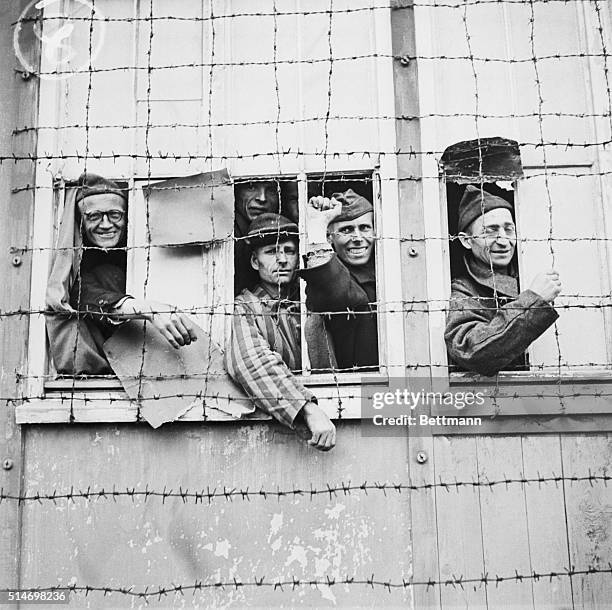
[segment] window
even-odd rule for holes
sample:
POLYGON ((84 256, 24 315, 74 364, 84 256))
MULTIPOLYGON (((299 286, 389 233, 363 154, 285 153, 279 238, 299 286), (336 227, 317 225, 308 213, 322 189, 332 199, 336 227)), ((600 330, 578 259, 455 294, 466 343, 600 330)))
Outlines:
MULTIPOLYGON (((304 219, 306 215, 306 205, 310 198, 319 195, 327 197, 350 190, 371 202, 374 198, 373 171, 320 174, 305 174, 298 176, 249 177, 238 180, 235 187, 235 205, 234 282, 235 293, 239 294, 244 288, 252 289, 259 281, 259 275, 252 269, 250 250, 244 240, 250 223, 250 216, 265 211, 276 210, 300 227, 300 259, 304 259, 306 252, 304 219)), ((332 318, 324 313, 308 310, 305 298, 305 289, 303 284, 300 292, 291 298, 301 301, 302 318, 301 326, 302 368, 299 372, 305 375, 331 373, 336 375, 346 373, 379 373, 378 361, 373 361, 370 366, 362 366, 357 362, 350 368, 338 363, 332 330, 327 328, 326 322, 332 318)), ((371 259, 375 263, 377 253, 373 251, 371 259)), ((375 225, 371 231, 375 235, 375 225)), ((342 312, 343 319, 348 314, 342 312)), ((376 302, 371 307, 376 309, 376 302)))
MULTIPOLYGON (((190 0, 178 4, 169 0, 134 1, 96 0, 97 15, 73 0, 61 12, 55 4, 45 7, 43 27, 50 34, 69 22, 75 27, 64 56, 43 53, 41 71, 53 77, 40 79, 38 155, 41 159, 36 181, 33 277, 47 277, 65 187, 85 170, 127 183, 129 191, 128 293, 136 295, 143 288, 147 251, 149 255, 148 294, 198 309, 210 325, 221 346, 226 335, 233 298, 233 239, 211 248, 200 247, 200 258, 190 251, 188 272, 200 275, 205 292, 179 282, 186 269, 180 251, 150 247, 146 242, 146 208, 142 188, 160 181, 226 168, 235 182, 254 176, 289 177, 298 190, 301 210, 310 191, 333 188, 340 183, 368 184, 377 221, 377 281, 380 303, 401 303, 401 285, 397 280, 399 210, 395 157, 383 153, 395 148, 394 103, 389 10, 369 0, 335 3, 331 20, 328 1, 310 3, 306 15, 300 2, 276 15, 273 1, 261 1, 254 17, 251 3, 242 1, 190 0), (91 36, 102 41, 85 67, 70 63, 70 51, 87 55, 91 36)), ((33 398, 17 409, 19 421, 135 420, 138 411, 112 379, 76 383, 54 381, 46 359, 43 316, 31 320, 26 395, 33 398)), ((380 375, 404 373, 403 317, 400 307, 388 307, 379 318, 380 375)), ((352 373, 309 375, 332 414, 342 394, 344 418, 360 412, 355 390, 359 375, 352 373)), ((32 308, 44 309, 45 285, 34 281, 31 293, 32 308)), ((185 419, 202 419, 202 411, 186 413, 185 419)))
MULTIPOLYGON (((555 308, 562 312, 553 332, 547 332, 529 346, 523 361, 503 369, 509 371, 526 370, 535 375, 547 377, 594 376, 612 369, 611 358, 607 351, 610 339, 606 308, 599 306, 609 293, 610 280, 604 252, 599 246, 599 241, 606 241, 595 195, 591 196, 579 213, 573 206, 580 191, 575 188, 576 180, 569 181, 570 176, 554 176, 549 179, 548 188, 532 171, 523 176, 517 144, 497 138, 486 138, 478 142, 459 143, 448 148, 443 157, 445 200, 448 216, 450 277, 456 277, 465 273, 464 251, 457 238, 457 206, 467 184, 471 182, 479 189, 508 201, 513 205, 517 228, 517 253, 519 291, 526 290, 534 276, 553 267, 559 272, 564 283, 575 288, 572 292, 563 291, 555 301, 555 308), (474 168, 449 161, 449 151, 462 147, 467 148, 466 158, 478 159, 478 147, 487 167, 480 167, 478 176, 474 168), (582 264, 604 272, 585 276, 582 264), (506 156, 499 153, 503 146, 509 147, 506 156), (486 157, 496 157, 492 163, 486 157), (480 177, 481 184, 472 181, 480 177)), ((450 361, 449 366, 451 372, 456 369, 450 361)))
MULTIPOLYGON (((479 413, 501 415, 541 414, 548 416, 588 413, 595 423, 599 414, 610 413, 609 388, 612 361, 610 325, 611 264, 610 251, 609 159, 601 144, 610 139, 609 109, 604 62, 600 61, 603 39, 596 35, 598 19, 594 6, 581 5, 564 12, 559 6, 518 4, 506 7, 474 6, 463 12, 452 7, 429 12, 415 12, 417 55, 427 57, 458 57, 456 61, 422 61, 419 65, 421 151, 436 151, 423 159, 423 185, 429 316, 429 376, 449 379, 449 364, 443 337, 451 280, 449 236, 453 233, 448 207, 456 196, 437 166, 445 149, 457 142, 476 141, 500 136, 518 142, 524 175, 509 178, 516 214, 520 287, 525 288, 543 267, 556 266, 564 288, 555 302, 560 315, 556 325, 528 348, 528 370, 502 372, 495 380, 501 390, 514 384, 532 395, 531 399, 488 402, 479 413), (431 36, 431 32, 455 32, 456 36, 431 36), (548 402, 533 396, 553 396, 548 402), (554 31, 546 28, 546 23, 555 23, 554 31), (537 59, 537 74, 534 68, 534 54, 537 59)), ((480 432, 529 430, 522 422, 501 417, 480 432)), ((450 372, 450 383, 461 388, 479 381, 473 374, 450 372)), ((464 181, 478 184, 498 181, 483 175, 464 181)))
MULTIPOLYGON (((460 205, 463 200, 468 200, 470 193, 476 194, 476 207, 485 205, 484 198, 490 195, 510 204, 510 217, 514 222, 511 239, 502 242, 503 248, 517 248, 512 243, 516 238, 516 212, 513 184, 523 176, 519 147, 516 142, 499 138, 486 138, 479 141, 461 142, 448 147, 442 156, 441 164, 446 192, 447 217, 449 234, 449 262, 451 282, 459 278, 474 277, 474 266, 472 262, 478 263, 471 239, 465 246, 461 237, 474 231, 468 226, 459 227, 460 205)), ((528 352, 520 352, 510 361, 505 362, 502 371, 529 370, 528 352)), ((518 253, 515 249, 507 267, 503 272, 516 279, 516 293, 520 293, 525 286, 521 285, 518 261, 518 253)), ((448 354, 449 374, 466 371, 448 354)), ((502 306, 508 299, 502 291, 498 303, 502 306)), ((488 307, 485 301, 481 300, 478 306, 483 308, 488 307)), ((492 262, 484 260, 482 265, 491 266, 492 262)), ((497 286, 493 282, 493 288, 502 290, 503 286, 497 286)), ((503 232, 507 235, 508 226, 503 232)), ((484 252, 480 252, 481 259, 484 252)))

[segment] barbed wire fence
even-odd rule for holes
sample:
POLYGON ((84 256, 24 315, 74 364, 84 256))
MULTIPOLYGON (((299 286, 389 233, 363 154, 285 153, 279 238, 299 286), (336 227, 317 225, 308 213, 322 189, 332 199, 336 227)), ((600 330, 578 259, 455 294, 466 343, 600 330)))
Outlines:
MULTIPOLYGON (((560 475, 528 477, 505 477, 499 480, 480 479, 460 481, 440 481, 429 483, 365 482, 358 484, 343 482, 318 488, 260 489, 212 488, 197 490, 181 489, 117 488, 53 490, 49 493, 36 492, 20 496, 7 493, 0 488, 0 504, 7 502, 61 506, 67 504, 129 501, 133 506, 135 501, 144 502, 161 501, 162 505, 173 500, 186 504, 209 506, 218 501, 233 502, 269 501, 312 500, 319 496, 331 501, 341 497, 381 495, 386 498, 406 494, 428 492, 438 489, 448 493, 458 493, 462 490, 482 488, 491 492, 500 487, 507 489, 514 486, 542 489, 546 487, 588 482, 591 487, 601 484, 607 487, 612 478, 604 469, 602 475, 590 471, 584 476, 566 476, 560 475)), ((105 596, 115 594, 147 600, 200 593, 212 590, 266 588, 282 592, 308 587, 334 587, 339 586, 366 587, 391 591, 425 587, 463 590, 468 586, 479 588, 496 588, 510 582, 516 583, 545 581, 551 582, 582 577, 603 577, 612 574, 612 563, 581 568, 571 565, 552 571, 515 572, 511 574, 482 573, 478 575, 454 575, 450 578, 438 579, 434 578, 418 579, 412 576, 396 580, 377 577, 373 574, 364 577, 356 576, 313 578, 269 578, 264 575, 247 580, 236 578, 206 582, 198 580, 192 583, 149 586, 139 589, 133 586, 100 586, 82 585, 75 582, 65 585, 26 587, 20 589, 23 593, 66 592, 88 596, 95 593, 105 596)))
MULTIPOLYGON (((131 180, 130 193, 153 186, 162 176, 173 175, 174 164, 207 172, 232 164, 247 168, 266 160, 271 170, 261 173, 275 183, 280 200, 283 186, 311 178, 318 194, 327 194, 326 186, 349 180, 372 186, 372 174, 364 176, 363 167, 377 168, 381 160, 440 158, 445 149, 422 149, 419 143, 403 146, 375 144, 372 148, 336 149, 338 129, 357 121, 360 125, 462 119, 474 121, 480 172, 479 186, 495 181, 484 175, 481 141, 486 120, 537 120, 535 139, 517 139, 519 149, 542 154, 543 161, 520 180, 524 183, 545 180, 547 223, 538 237, 518 235, 517 245, 543 244, 555 265, 558 261, 557 245, 583 244, 610 249, 611 235, 557 235, 554 179, 605 180, 612 172, 600 163, 551 163, 547 155, 580 152, 596 155, 612 146, 612 133, 596 133, 580 142, 560 134, 552 139, 543 122, 549 120, 607 121, 612 130, 612 97, 610 91, 606 24, 601 0, 473 0, 462 2, 415 2, 408 6, 374 5, 354 8, 331 0, 323 10, 284 11, 273 1, 271 11, 216 13, 212 1, 208 13, 187 17, 169 14, 156 15, 156 0, 141 3, 142 15, 118 17, 100 12, 104 0, 91 0, 85 15, 70 15, 70 23, 86 27, 86 65, 32 70, 39 80, 86 78, 85 120, 72 120, 67 110, 72 94, 78 99, 78 85, 63 88, 65 114, 57 124, 18 125, 12 134, 54 134, 56 149, 24 153, 0 150, 0 164, 36 164, 38 178, 46 162, 60 168, 51 180, 15 185, 12 193, 31 191, 35 197, 50 197, 73 183, 77 175, 64 176, 62 167, 94 172, 97 166, 118 168, 115 180, 131 180), (468 64, 473 78, 474 111, 433 112, 425 108, 415 114, 351 114, 334 111, 336 70, 365 61, 408 64, 468 64), (342 53, 332 43, 343 35, 338 21, 352 15, 389 15, 396 11, 439 11, 458 11, 468 53, 396 55, 385 51, 342 53), (602 65, 605 110, 579 111, 549 109, 539 68, 575 61, 602 65), (488 6, 526 7, 529 12, 529 53, 525 56, 491 56, 477 53, 469 13, 473 7, 488 6), (247 120, 217 119, 214 110, 225 99, 215 85, 217 76, 236 69, 273 68, 274 117, 247 120), (595 17, 599 49, 538 54, 537 6, 583 7, 595 17), (186 120, 158 121, 155 114, 157 77, 182 69, 205 75, 202 102, 206 109, 205 123, 186 120), (532 85, 537 89, 537 108, 532 111, 505 113, 486 112, 480 96, 487 84, 479 69, 493 65, 509 70, 532 67, 532 85), (127 73, 144 86, 145 121, 135 112, 131 123, 114 122, 113 115, 92 118, 96 77, 127 73), (255 18, 273 26, 273 59, 230 61, 219 59, 230 24, 255 18), (325 93, 320 111, 284 118, 282 69, 305 69, 324 67, 325 93), (201 61, 156 63, 157 53, 167 42, 155 29, 169 23, 197 23, 208 33, 208 56, 201 61), (99 65, 93 58, 97 28, 123 24, 133 27, 144 41, 144 62, 99 65), (326 37, 323 56, 283 58, 280 51, 287 19, 309 19, 322 17, 326 37), (273 126, 275 144, 246 152, 221 148, 216 139, 222 129, 264 128, 273 126), (205 150, 173 150, 169 138, 167 150, 155 150, 152 137, 161 130, 196 130, 206 127, 205 150), (129 133, 132 147, 96 149, 100 133, 129 133), (304 143, 303 130, 322 129, 322 141, 309 149, 304 143), (293 130, 298 145, 284 146, 284 130, 293 130), (136 143, 138 134, 145 132, 142 147, 136 143), (167 162, 169 168, 160 172, 158 162, 167 162), (61 142, 78 143, 73 150, 61 142)), ((278 489, 222 488, 190 489, 94 488, 27 492, 22 495, 0 491, 0 503, 49 504, 161 500, 210 505, 216 501, 262 501, 323 498, 421 493, 425 491, 456 492, 466 488, 496 489, 511 486, 534 489, 584 482, 607 487, 612 477, 587 470, 589 474, 443 481, 418 484, 399 482, 328 483, 325 487, 278 489)), ((30 592, 63 590, 81 594, 122 595, 146 600, 218 589, 270 588, 276 592, 316 586, 346 586, 384 589, 498 587, 505 583, 610 576, 612 565, 603 561, 597 566, 560 566, 555 571, 457 575, 447 579, 406 577, 400 580, 372 575, 305 579, 258 576, 146 587, 70 585, 26 588, 30 592)), ((536 388, 515 398, 554 398, 564 409, 569 399, 590 397, 604 400, 612 395, 606 388, 590 391, 561 384, 575 371, 611 370, 610 356, 572 360, 571 354, 562 353, 562 329, 555 325, 555 357, 529 365, 531 373, 545 372, 556 384, 556 390, 536 388)), ((208 302, 183 308, 186 313, 206 316, 208 335, 213 335, 213 319, 234 317, 233 302, 218 297, 226 272, 215 259, 211 265, 212 286, 208 302)), ((561 293, 558 312, 602 312, 602 332, 607 332, 603 319, 612 306, 609 278, 600 291, 561 293)), ((378 300, 370 304, 379 318, 394 314, 447 314, 448 298, 378 300)), ((51 395, 31 390, 29 383, 53 381, 57 374, 50 368, 43 370, 14 371, 16 394, 0 398, 11 406, 28 405, 51 395)), ((90 394, 78 384, 83 380, 112 380, 115 375, 71 375, 70 386, 59 394, 70 403, 70 422, 75 421, 74 405, 111 404, 125 397, 90 394)), ((117 249, 131 255, 144 252, 143 293, 146 299, 154 250, 181 248, 182 244, 151 242, 149 199, 144 196, 145 243, 130 243, 117 249)), ((338 404, 338 419, 344 414, 343 401, 364 398, 343 385, 342 373, 371 373, 371 366, 332 367, 332 381, 317 395, 338 404)), ((440 245, 456 241, 460 236, 440 230, 439 234, 387 235, 376 227, 373 241, 382 249, 386 243, 440 245)), ((89 245, 60 248, 25 239, 12 247, 12 253, 46 256, 63 251, 110 250, 89 245)), ((439 171, 378 175, 381 185, 399 187, 404 183, 440 182, 439 171)), ((141 396, 142 382, 161 376, 144 373, 146 342, 143 334, 139 373, 125 378, 138 381, 137 419, 143 403, 176 396, 141 396)), ((27 14, 13 27, 59 27, 67 22, 67 15, 47 15, 44 11, 34 16, 27 14)), ((208 389, 209 381, 224 374, 211 370, 211 357, 196 376, 204 382, 201 392, 179 394, 202 401, 203 415, 207 398, 221 397, 208 389)), ((36 305, 0 310, 0 324, 15 317, 41 318, 49 313, 46 307, 36 305)), ((201 249, 233 247, 247 238, 243 236, 219 236, 212 213, 213 239, 201 249)), ((404 363, 404 371, 449 369, 453 364, 429 361, 404 363)), ((320 311, 313 315, 370 316, 373 311, 320 311)), ((247 170, 233 177, 236 185, 254 178, 247 170)), ((77 305, 72 313, 79 320, 91 313, 77 305)), ((376 370, 387 373, 387 364, 381 361, 376 370)), ((158 313, 173 313, 177 309, 170 305, 158 313)), ((24 77, 33 76, 24 65, 24 77)), ((229 403, 239 397, 223 396, 229 403)), ((306 307, 299 299, 292 304, 306 307)))

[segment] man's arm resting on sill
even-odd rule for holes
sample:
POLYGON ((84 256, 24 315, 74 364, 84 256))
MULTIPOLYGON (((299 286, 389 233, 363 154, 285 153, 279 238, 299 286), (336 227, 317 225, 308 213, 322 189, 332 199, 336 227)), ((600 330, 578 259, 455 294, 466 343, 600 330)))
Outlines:
POLYGON ((304 387, 290 370, 277 352, 271 349, 268 341, 257 326, 255 313, 245 303, 237 302, 232 323, 232 337, 225 358, 228 372, 242 387, 260 409, 272 416, 284 425, 296 430, 301 437, 305 436, 299 424, 303 420, 312 435, 308 443, 321 450, 331 449, 335 443, 335 428, 333 424, 316 403, 316 398, 312 392, 304 387))
POLYGON ((551 326, 559 316, 551 305, 531 290, 525 290, 514 300, 498 309, 492 318, 488 318, 480 300, 466 293, 455 292, 452 296, 445 334, 446 345, 451 359, 462 367, 487 376, 493 375, 525 352, 529 345, 551 326))

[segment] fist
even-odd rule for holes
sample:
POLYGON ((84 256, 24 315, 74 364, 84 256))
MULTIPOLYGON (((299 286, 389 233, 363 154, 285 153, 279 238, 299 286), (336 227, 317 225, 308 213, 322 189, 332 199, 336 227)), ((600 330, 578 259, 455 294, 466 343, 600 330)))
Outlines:
POLYGON ((342 208, 342 203, 333 198, 329 198, 320 196, 311 197, 308 203, 306 213, 307 222, 322 224, 327 228, 327 225, 335 220, 340 215, 342 208))
POLYGON ((301 414, 308 430, 307 436, 303 436, 307 441, 309 445, 321 451, 328 451, 334 447, 336 442, 336 428, 329 418, 321 408, 314 403, 307 403, 302 409, 301 414))
POLYGON ((535 277, 530 286, 530 289, 541 297, 544 301, 552 303, 561 291, 562 286, 559 278, 559 274, 554 270, 551 270, 544 273, 540 273, 535 277))

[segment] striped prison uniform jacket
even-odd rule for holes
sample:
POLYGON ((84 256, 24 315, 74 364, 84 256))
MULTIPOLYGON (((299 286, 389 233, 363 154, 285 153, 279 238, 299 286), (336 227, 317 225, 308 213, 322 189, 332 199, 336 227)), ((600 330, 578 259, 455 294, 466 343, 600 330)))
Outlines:
POLYGON ((235 299, 231 342, 226 354, 226 368, 233 379, 239 383, 247 394, 259 408, 287 426, 293 427, 294 419, 305 404, 310 401, 316 402, 314 395, 300 383, 291 371, 301 368, 299 308, 292 302, 271 297, 259 283, 252 290, 244 289, 235 299))

